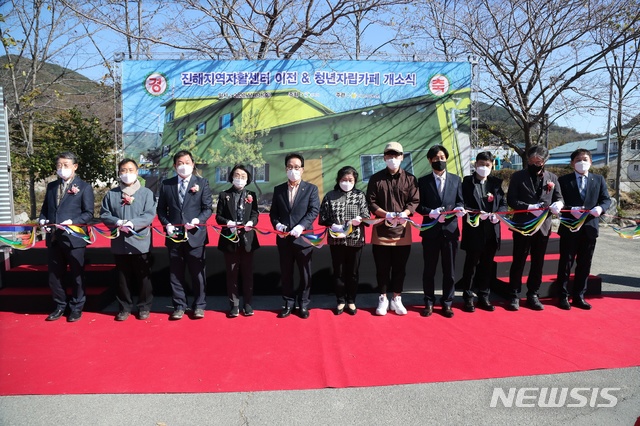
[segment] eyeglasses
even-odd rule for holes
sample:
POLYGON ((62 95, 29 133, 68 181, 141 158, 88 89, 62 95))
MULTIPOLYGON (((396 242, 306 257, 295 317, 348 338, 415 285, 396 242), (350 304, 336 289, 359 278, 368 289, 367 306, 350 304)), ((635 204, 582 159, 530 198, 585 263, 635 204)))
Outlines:
POLYGON ((299 170, 303 168, 304 167, 298 166, 288 166, 287 165, 286 170, 299 170))

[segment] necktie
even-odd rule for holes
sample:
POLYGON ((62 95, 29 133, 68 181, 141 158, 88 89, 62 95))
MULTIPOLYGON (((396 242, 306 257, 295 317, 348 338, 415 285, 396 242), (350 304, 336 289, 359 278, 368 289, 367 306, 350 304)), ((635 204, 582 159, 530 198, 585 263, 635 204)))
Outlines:
POLYGON ((442 177, 438 177, 438 187, 439 195, 442 196, 444 187, 444 180, 442 177))
POLYGON ((580 181, 580 190, 579 188, 580 195, 583 201, 584 201, 586 193, 586 176, 581 176, 580 181))
POLYGON ((183 179, 181 182, 179 189, 179 199, 180 205, 182 205, 184 201, 184 199, 186 192, 186 180, 183 179))
POLYGON ((63 180, 59 186, 59 191, 57 201, 57 205, 59 205, 67 190, 68 184, 68 182, 64 181, 63 180))

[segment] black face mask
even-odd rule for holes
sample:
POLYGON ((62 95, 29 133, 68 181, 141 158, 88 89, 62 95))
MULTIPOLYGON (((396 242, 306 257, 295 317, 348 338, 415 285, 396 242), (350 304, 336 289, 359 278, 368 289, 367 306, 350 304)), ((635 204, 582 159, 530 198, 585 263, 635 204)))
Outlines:
POLYGON ((536 176, 543 170, 544 166, 540 166, 531 164, 528 165, 528 169, 529 173, 533 176, 536 176))
POLYGON ((433 170, 440 171, 445 170, 446 166, 446 161, 435 161, 431 163, 433 170))

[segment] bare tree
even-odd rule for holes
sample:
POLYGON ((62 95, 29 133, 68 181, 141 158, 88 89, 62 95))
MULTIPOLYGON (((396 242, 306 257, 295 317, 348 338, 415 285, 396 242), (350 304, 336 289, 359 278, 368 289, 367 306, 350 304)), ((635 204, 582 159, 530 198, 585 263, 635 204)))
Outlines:
POLYGON ((40 169, 40 165, 31 163, 45 160, 39 159, 36 150, 38 143, 46 143, 45 137, 40 130, 42 125, 50 124, 54 121, 56 114, 78 104, 91 104, 95 99, 97 85, 87 85, 84 90, 79 90, 69 82, 82 79, 80 75, 70 70, 68 64, 77 60, 76 54, 83 35, 78 33, 77 22, 71 18, 70 11, 58 2, 44 1, 11 0, 9 12, 2 16, 3 24, 0 28, 0 36, 2 40, 5 55, 1 60, 4 69, 0 78, 0 82, 7 90, 7 103, 12 132, 11 137, 13 154, 18 155, 26 162, 29 174, 29 190, 30 217, 36 217, 36 207, 35 182, 45 177, 38 174, 36 170, 40 169), (55 63, 61 66, 51 65, 55 63))
POLYGON ((333 2, 310 0, 276 0, 264 1, 242 0, 182 0, 162 3, 152 12, 139 10, 134 16, 145 16, 132 26, 133 19, 127 13, 127 2, 106 2, 99 0, 80 2, 65 0, 65 4, 74 10, 78 15, 125 37, 127 41, 134 41, 147 47, 149 52, 154 48, 156 54, 161 51, 181 52, 192 57, 215 59, 290 59, 296 57, 330 57, 340 45, 327 37, 336 26, 347 19, 357 19, 371 12, 382 12, 395 5, 408 4, 411 0, 340 0, 333 2))
POLYGON ((640 15, 637 0, 458 0, 446 1, 426 0, 417 5, 432 11, 431 16, 441 19, 437 26, 426 31, 431 21, 424 26, 430 42, 450 58, 464 51, 477 57, 484 73, 480 90, 483 100, 506 109, 513 118, 522 134, 523 145, 515 143, 512 132, 507 134, 501 126, 484 126, 490 131, 524 158, 526 150, 533 144, 541 141, 548 127, 561 117, 589 107, 589 98, 583 96, 584 92, 592 90, 597 81, 589 81, 590 75, 601 63, 609 52, 640 36, 640 15), (592 36, 596 29, 618 20, 617 12, 623 9, 631 11, 617 33, 606 43, 598 45, 592 36))
POLYGON ((611 81, 612 97, 612 103, 611 107, 615 112, 615 135, 617 143, 617 151, 615 185, 615 198, 619 206, 620 200, 620 188, 623 165, 624 147, 628 135, 638 126, 637 122, 633 123, 631 119, 637 111, 640 83, 640 76, 638 66, 640 59, 640 40, 634 40, 610 52, 606 57, 606 68, 611 81), (625 128, 625 122, 631 123, 625 128))

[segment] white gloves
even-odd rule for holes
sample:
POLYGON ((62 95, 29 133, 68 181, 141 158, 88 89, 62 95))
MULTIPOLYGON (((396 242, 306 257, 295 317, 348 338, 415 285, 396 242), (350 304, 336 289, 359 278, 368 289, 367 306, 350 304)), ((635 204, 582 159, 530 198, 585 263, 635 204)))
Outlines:
POLYGON ((452 210, 456 212, 456 216, 459 217, 461 217, 465 215, 466 213, 466 209, 465 211, 464 207, 456 207, 452 210))
POLYGON ((50 233, 51 232, 51 228, 47 226, 43 226, 49 223, 49 220, 41 219, 39 221, 39 226, 40 224, 42 231, 43 229, 46 233, 50 233))
POLYGON ((541 208, 541 204, 540 203, 536 204, 528 205, 528 209, 534 216, 539 217, 543 212, 543 210, 538 210, 541 208))
POLYGON ((359 226, 362 222, 362 218, 359 216, 358 216, 351 220, 352 227, 353 226, 359 226))
POLYGON ((483 220, 484 220, 488 219, 491 215, 492 214, 482 211, 481 211, 480 215, 480 219, 483 220))
POLYGON ((237 232, 237 230, 236 225, 239 223, 232 221, 228 221, 226 225, 232 234, 237 232))
POLYGON ((67 219, 69 220, 66 220, 60 223, 60 225, 70 225, 72 224, 72 220, 71 219, 67 219))
POLYGON ((253 228, 253 223, 252 221, 248 221, 244 226, 244 230, 247 232, 250 232, 253 228))
POLYGON ((441 223, 445 223, 446 219, 446 215, 444 214, 440 214, 440 216, 438 218, 438 222, 441 223))
POLYGON ((336 224, 332 224, 330 228, 331 230, 332 231, 336 233, 343 233, 345 232, 344 227, 343 225, 336 224))
POLYGON ((67 219, 59 224, 60 225, 56 225, 57 228, 64 230, 68 233, 70 234, 71 232, 72 231, 68 228, 66 228, 62 225, 70 225, 72 224, 72 220, 71 219, 67 219))
POLYGON ((190 230, 196 228, 196 225, 200 223, 198 218, 193 218, 192 221, 184 225, 187 230, 190 230))
POLYGON ((582 212, 579 210, 583 210, 584 207, 582 206, 577 206, 575 207, 571 207, 571 215, 576 219, 580 219, 582 215, 582 212))
POLYGON ((168 235, 172 235, 175 234, 176 227, 171 224, 167 224, 166 227, 166 232, 168 235))
POLYGON ((564 203, 561 201, 556 201, 549 206, 549 209, 553 215, 559 215, 560 211, 564 206, 564 203))
POLYGON ((276 230, 280 232, 286 232, 287 226, 280 223, 277 223, 275 227, 276 230))
POLYGON ((395 219, 397 214, 394 212, 387 212, 385 217, 387 220, 391 220, 395 219))
POLYGON ((495 224, 499 222, 499 220, 498 215, 497 215, 493 213, 491 215, 490 213, 489 219, 492 224, 495 224))
POLYGON ((398 213, 396 217, 398 221, 399 224, 403 224, 404 223, 408 220, 409 216, 403 211, 399 213, 398 213))
POLYGON ((600 217, 601 213, 602 215, 603 209, 599 206, 597 206, 592 209, 591 209, 589 213, 593 216, 596 217, 600 217))
POLYGON ((300 237, 300 236, 304 230, 304 229, 301 225, 297 225, 290 231, 290 235, 296 238, 300 237))
POLYGON ((134 227, 133 223, 130 221, 119 220, 118 222, 123 222, 120 226, 120 231, 129 234, 134 227))
POLYGON ((430 210, 429 217, 432 219, 438 219, 443 209, 442 207, 439 208, 430 210))

